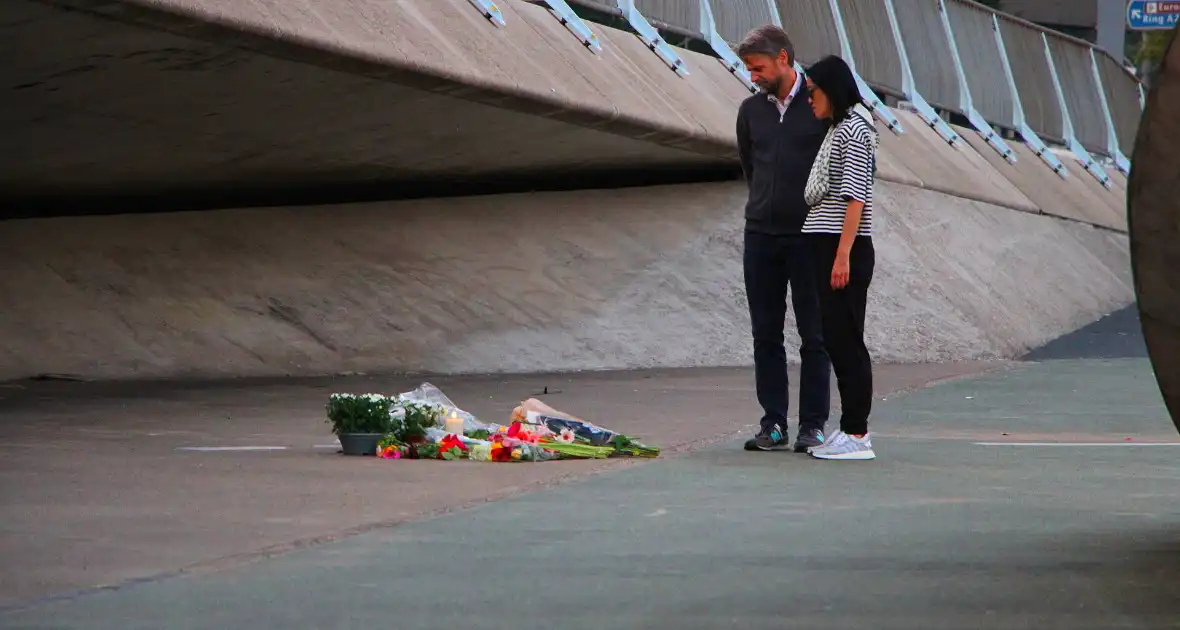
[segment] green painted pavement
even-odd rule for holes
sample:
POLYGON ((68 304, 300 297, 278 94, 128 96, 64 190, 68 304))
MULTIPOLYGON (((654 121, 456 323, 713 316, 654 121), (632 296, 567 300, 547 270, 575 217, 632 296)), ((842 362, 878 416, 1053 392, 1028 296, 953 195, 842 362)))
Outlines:
MULTIPOLYGON (((976 445, 987 435, 1071 435, 1092 440, 1117 433, 1141 441, 1177 440, 1145 360, 1055 361, 922 390, 881 402, 874 418, 879 459, 873 462, 819 462, 791 453, 749 454, 734 442, 422 522, 364 535, 217 573, 168 579, 0 614, 0 628, 53 629, 330 628, 582 629, 599 628, 893 628, 909 630, 971 628, 1180 628, 1180 446, 1030 447, 976 445)), ((468 466, 477 475, 481 464, 404 464, 468 466)))

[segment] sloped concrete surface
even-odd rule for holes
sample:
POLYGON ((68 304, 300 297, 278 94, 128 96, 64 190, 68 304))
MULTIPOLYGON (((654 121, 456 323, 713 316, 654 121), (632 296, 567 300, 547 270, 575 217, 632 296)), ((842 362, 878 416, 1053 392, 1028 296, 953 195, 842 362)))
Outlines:
MULTIPOLYGON (((517 0, 501 2, 507 25, 495 28, 466 0, 397 3, 360 0, 326 7, 317 0, 243 3, 220 0, 13 0, 0 6, 0 54, 11 61, 0 72, 10 86, 1 130, 13 149, 0 155, 0 199, 31 215, 52 201, 69 208, 143 210, 325 203, 342 200, 446 195, 466 191, 564 187, 593 179, 602 187, 623 177, 631 183, 731 179, 737 172, 734 117, 747 90, 713 57, 681 49, 690 76, 678 77, 632 34, 594 24, 603 54, 590 54, 545 7, 517 0)), ((952 150, 912 113, 899 112, 906 134, 883 133, 881 178, 1035 213, 1039 207, 968 145, 952 150)), ((1106 213, 1080 211, 1082 218, 1110 227, 1106 213)))
MULTIPOLYGON (((1084 169, 1067 167, 1067 178, 1054 173, 1024 142, 1012 141, 1007 143, 1016 155, 1016 164, 1009 163, 993 149, 973 130, 958 128, 960 134, 992 167, 1011 182, 1045 214, 1126 232, 1125 212, 1119 212, 1114 208, 1126 198, 1119 188, 1105 189, 1084 169)), ((1063 161, 1072 160, 1072 156, 1059 156, 1063 161)))
MULTIPOLYGON (((110 378, 177 376, 314 374, 382 370, 485 372, 749 364, 750 340, 741 269, 743 184, 733 183, 426 200, 338 206, 31 220, 0 223, 0 291, 24 297, 0 313, 0 379, 58 372, 110 378)), ((883 181, 877 187, 878 268, 869 316, 870 344, 879 361, 941 361, 1012 356, 1131 302, 1125 235, 883 181)))
POLYGON ((871 293, 869 335, 874 356, 886 361, 944 361, 962 357, 1012 357, 1132 302, 1126 236, 1086 225, 1063 222, 925 190, 884 183, 877 186, 882 218, 876 237, 878 270, 871 293), (1042 272, 1050 277, 1037 279, 1042 272))
POLYGON ((1126 231, 1125 190, 1121 189, 1117 183, 1117 179, 1112 178, 1112 188, 1106 188, 1090 173, 1081 164, 1072 153, 1061 151, 1056 155, 1068 169, 1071 178, 1081 183, 1083 187, 1090 191, 1088 197, 1091 201, 1091 206, 1088 211, 1098 217, 1104 217, 1106 222, 1112 221, 1121 230, 1126 231))
MULTIPOLYGON (((201 195, 235 208, 219 195, 251 190, 286 195, 277 207, 162 216, 37 220, 0 223, 0 289, 23 298, 0 314, 0 379, 59 372, 107 378, 301 374, 380 369, 467 372, 746 364, 749 360, 748 324, 740 271, 742 183, 309 206, 305 191, 319 186, 347 190, 374 184, 397 196, 427 180, 454 194, 469 181, 538 176, 609 187, 602 174, 657 179, 659 173, 716 173, 735 168, 734 113, 747 92, 714 58, 683 51, 692 74, 679 78, 631 34, 596 26, 605 52, 591 55, 543 6, 507 0, 505 28, 490 25, 466 0, 391 3, 361 0, 326 11, 316 2, 15 0, 0 6, 0 53, 15 61, 0 72, 14 86, 4 106, 12 151, 0 153, 0 195, 32 205, 64 195, 160 194, 168 198, 148 209, 167 212, 201 195)), ((950 148, 914 114, 898 111, 907 133, 882 132, 879 292, 874 294, 872 349, 882 361, 920 361, 1013 356, 1055 334, 1129 303, 1125 238, 1032 215, 1046 212, 1119 230, 1118 195, 1081 176, 1072 178, 1068 209, 1042 192, 1060 184, 1034 162, 1016 176, 969 144, 950 148), (1013 281, 1038 268, 1036 283, 1013 281)), ((143 210, 144 206, 99 204, 107 212, 143 210)))
POLYGON ((878 122, 881 139, 881 151, 907 167, 927 189, 1029 212, 1037 212, 1038 208, 1017 188, 993 168, 966 142, 954 148, 948 144, 918 116, 912 112, 894 110, 906 133, 894 135, 878 122))
POLYGON ((1143 121, 1139 127, 1128 190, 1128 208, 1135 283, 1140 315, 1156 377, 1175 423, 1180 428, 1180 289, 1180 205, 1176 202, 1180 187, 1180 119, 1176 115, 1180 102, 1180 44, 1174 33, 1154 86, 1149 95, 1143 121))
POLYGON ((738 98, 748 93, 736 79, 716 80, 701 67, 721 65, 714 59, 684 51, 696 73, 680 79, 632 35, 597 27, 606 49, 601 56, 589 53, 545 8, 511 0, 503 5, 510 24, 498 30, 464 0, 419 3, 351 2, 330 11, 315 10, 313 3, 14 1, 0 5, 0 53, 8 60, 0 74, 13 89, 6 94, 2 131, 10 148, 0 156, 0 194, 10 200, 120 194, 209 194, 210 189, 267 191, 353 184, 411 185, 426 177, 465 179, 626 171, 637 168, 730 170, 737 164, 732 120, 738 98))

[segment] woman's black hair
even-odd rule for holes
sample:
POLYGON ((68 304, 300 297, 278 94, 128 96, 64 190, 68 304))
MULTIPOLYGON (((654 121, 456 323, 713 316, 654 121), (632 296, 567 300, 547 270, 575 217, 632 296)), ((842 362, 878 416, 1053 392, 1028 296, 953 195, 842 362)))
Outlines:
POLYGON ((834 55, 830 55, 815 63, 806 69, 806 75, 827 97, 831 105, 833 121, 837 123, 843 121, 855 105, 863 102, 854 76, 852 71, 843 59, 834 55))

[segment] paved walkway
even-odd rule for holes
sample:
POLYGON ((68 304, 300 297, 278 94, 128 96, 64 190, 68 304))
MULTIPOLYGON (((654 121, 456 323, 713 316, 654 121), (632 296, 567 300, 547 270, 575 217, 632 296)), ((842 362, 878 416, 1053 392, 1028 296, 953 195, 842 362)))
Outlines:
POLYGON ((314 447, 328 442, 317 407, 329 390, 404 391, 417 382, 367 378, 216 384, 27 384, 0 390, 2 511, 0 628, 505 628, 1046 628, 1180 628, 1180 505, 1175 500, 1180 471, 1180 440, 1167 417, 1132 314, 1121 313, 1029 354, 1037 362, 997 365, 882 366, 875 417, 877 462, 821 462, 790 453, 750 454, 740 450, 741 419, 754 415, 748 370, 720 370, 436 380, 480 416, 500 417, 520 398, 549 388, 549 402, 646 436, 668 447, 668 457, 641 464, 573 462, 529 465, 360 461, 314 447), (285 450, 203 453, 176 451, 181 445, 258 445, 264 442, 285 450), (933 380, 974 375, 921 389, 933 380), (445 507, 474 506, 444 515, 445 507))
MULTIPOLYGON (((1144 358, 1035 362, 890 398, 876 407, 879 460, 865 463, 818 462, 792 453, 748 454, 734 440, 642 466, 634 466, 448 515, 359 535, 263 561, 192 576, 162 579, 0 614, 2 628, 400 628, 880 628, 948 630, 954 628, 1166 628, 1180 622, 1180 507, 1174 490, 1180 478, 1180 447, 1144 358)), ((380 500, 396 503, 405 499, 393 490, 380 500)))
MULTIPOLYGON (((634 464, 617 460, 557 462, 533 465, 495 465, 466 462, 392 462, 342 457, 324 418, 324 406, 331 391, 396 393, 414 389, 420 380, 385 376, 204 383, 22 383, 0 388, 0 548, 0 607, 40 598, 176 573, 214 570, 369 530, 434 516, 451 510, 634 464), (193 448, 268 448, 261 451, 189 451, 193 448)), ((662 446, 668 456, 751 431, 758 416, 751 369, 716 369, 429 379, 460 405, 484 419, 504 421, 518 401, 536 395, 554 406, 662 446)), ((877 385, 881 396, 997 366, 991 364, 882 366, 877 385)))

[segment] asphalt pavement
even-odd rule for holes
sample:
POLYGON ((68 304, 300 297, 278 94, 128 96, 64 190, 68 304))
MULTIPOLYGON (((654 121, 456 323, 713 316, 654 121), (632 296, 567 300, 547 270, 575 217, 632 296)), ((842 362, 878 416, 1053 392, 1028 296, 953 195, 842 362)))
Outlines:
POLYGON ((1046 344, 1030 351, 1022 359, 1036 361, 1070 359, 1131 358, 1147 357, 1147 350, 1139 318, 1138 307, 1134 304, 1109 314, 1090 324, 1057 338, 1046 344))
MULTIPOLYGON (((906 393, 878 403, 873 418, 878 459, 871 462, 818 462, 794 453, 745 453, 735 440, 430 519, 382 529, 220 571, 141 582, 0 613, 0 628, 79 629, 312 628, 547 628, 696 628, 1099 629, 1180 627, 1180 445, 1144 358, 1032 361, 1013 368, 906 393)), ((397 502, 394 494, 371 500, 397 502)))
MULTIPOLYGON (((702 369, 448 377, 358 376, 297 379, 251 379, 205 382, 19 382, 0 388, 0 609, 175 575, 210 572, 373 530, 387 528, 642 462, 615 459, 549 462, 535 465, 487 465, 468 462, 407 462, 342 456, 323 415, 330 392, 406 392, 427 379, 479 419, 505 422, 519 401, 534 395, 556 407, 662 448, 664 458, 753 432, 759 413, 749 368, 702 369)), ((881 366, 874 381, 881 398, 946 380, 1004 367, 993 363, 881 366)))

